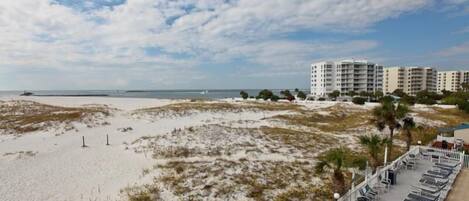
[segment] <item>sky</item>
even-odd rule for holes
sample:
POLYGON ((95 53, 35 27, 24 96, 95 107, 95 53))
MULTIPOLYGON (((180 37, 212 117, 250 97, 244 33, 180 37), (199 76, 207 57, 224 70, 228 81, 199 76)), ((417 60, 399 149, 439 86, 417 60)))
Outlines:
POLYGON ((469 70, 469 0, 13 0, 1 0, 0 5, 0 90, 75 90, 98 89, 248 89, 271 88, 307 88, 309 84, 309 67, 311 63, 325 60, 364 59, 387 66, 429 66, 441 70, 469 70))

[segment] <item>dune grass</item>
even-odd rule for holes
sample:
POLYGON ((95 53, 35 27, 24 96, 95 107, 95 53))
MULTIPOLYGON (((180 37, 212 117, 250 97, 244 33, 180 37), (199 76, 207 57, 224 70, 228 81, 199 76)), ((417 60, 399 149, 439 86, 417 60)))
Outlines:
POLYGON ((136 113, 152 113, 156 114, 161 113, 176 113, 181 115, 188 114, 195 111, 200 112, 237 112, 235 113, 246 111, 283 111, 288 110, 297 111, 301 111, 301 106, 295 104, 285 103, 255 103, 257 102, 239 104, 223 102, 213 102, 199 101, 197 102, 190 102, 176 103, 163 106, 159 107, 147 108, 137 110, 136 113))
POLYGON ((316 128, 324 132, 342 132, 351 129, 368 125, 371 118, 370 112, 368 110, 360 109, 356 109, 346 108, 345 106, 338 105, 330 107, 321 110, 322 113, 314 111, 304 111, 300 113, 285 115, 279 115, 272 117, 275 119, 279 119, 285 121, 291 125, 295 125, 316 128))
POLYGON ((443 122, 448 126, 455 126, 465 122, 469 122, 469 114, 455 108, 449 109, 440 108, 436 107, 431 107, 432 111, 416 111, 417 115, 421 117, 435 121, 439 121, 443 122))
POLYGON ((213 161, 186 162, 184 161, 173 161, 166 164, 157 166, 165 173, 161 178, 156 180, 160 181, 170 189, 175 194, 189 200, 197 200, 202 199, 206 196, 211 195, 220 199, 229 198, 242 191, 246 197, 257 201, 268 200, 285 200, 285 195, 287 194, 292 197, 300 198, 304 197, 308 200, 323 200, 317 199, 322 185, 311 185, 311 180, 316 176, 314 172, 314 165, 309 162, 304 162, 294 161, 290 162, 276 161, 250 161, 246 159, 235 161, 220 159, 213 161), (290 191, 288 189, 296 189, 290 191))
POLYGON ((78 108, 60 107, 42 104, 29 101, 14 101, 10 102, 3 102, 0 106, 0 131, 20 134, 40 130, 42 130, 55 123, 67 123, 81 120, 88 115, 99 113, 103 114, 104 116, 108 116, 109 112, 105 109, 96 107, 78 108))
POLYGON ((311 132, 299 131, 285 128, 271 127, 264 127, 266 126, 260 128, 263 134, 272 139, 284 145, 292 146, 304 153, 310 153, 312 154, 317 153, 332 146, 339 141, 333 135, 313 133, 311 132))

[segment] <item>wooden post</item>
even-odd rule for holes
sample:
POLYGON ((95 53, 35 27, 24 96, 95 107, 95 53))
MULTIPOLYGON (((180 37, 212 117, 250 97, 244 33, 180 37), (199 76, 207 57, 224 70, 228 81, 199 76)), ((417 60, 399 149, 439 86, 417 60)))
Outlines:
POLYGON ((85 138, 86 137, 82 136, 82 147, 86 147, 85 142, 85 138))
POLYGON ((106 136, 106 141, 107 141, 106 145, 109 145, 109 138, 107 133, 106 136))

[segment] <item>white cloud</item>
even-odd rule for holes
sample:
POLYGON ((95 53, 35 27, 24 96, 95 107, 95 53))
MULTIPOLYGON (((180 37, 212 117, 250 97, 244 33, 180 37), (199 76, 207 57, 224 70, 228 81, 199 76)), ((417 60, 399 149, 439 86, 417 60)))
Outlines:
MULTIPOLYGON (((157 84, 178 84, 180 77, 178 73, 183 72, 187 82, 193 79, 202 79, 203 65, 207 63, 215 64, 245 60, 255 67, 271 68, 279 72, 287 72, 292 68, 298 69, 312 60, 324 57, 353 55, 376 47, 377 43, 373 41, 344 41, 308 42, 285 39, 284 34, 303 30, 325 32, 359 32, 380 21, 422 8, 432 3, 432 0, 314 0, 289 0, 281 1, 247 0, 230 1, 220 0, 129 0, 119 5, 97 7, 96 2, 86 1, 83 6, 87 11, 46 0, 16 0, 14 1, 0 1, 0 68, 35 68, 54 69, 61 73, 93 71, 97 81, 100 75, 104 76, 113 72, 121 72, 121 76, 115 76, 117 87, 129 87, 136 82, 136 75, 131 75, 132 70, 153 76, 150 80, 157 84), (144 50, 149 47, 159 49, 159 53, 148 55, 144 50)), ((99 81, 89 85, 96 85, 99 81)))
POLYGON ((445 49, 437 53, 437 55, 445 57, 461 56, 462 55, 466 56, 469 55, 469 41, 458 45, 445 49))

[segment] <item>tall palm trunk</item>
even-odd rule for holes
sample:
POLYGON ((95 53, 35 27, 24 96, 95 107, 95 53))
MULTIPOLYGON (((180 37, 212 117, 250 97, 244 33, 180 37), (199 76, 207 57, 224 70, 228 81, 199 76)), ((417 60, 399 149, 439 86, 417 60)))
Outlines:
POLYGON ((410 149, 411 144, 412 140, 412 136, 410 130, 406 130, 406 138, 407 136, 406 142, 406 146, 408 152, 410 149))
POLYGON ((391 156, 392 157, 393 142, 394 128, 389 128, 390 130, 390 145, 388 149, 388 157, 387 155, 388 160, 392 160, 391 156))
POLYGON ((342 195, 345 193, 346 193, 345 179, 343 174, 341 170, 335 169, 334 172, 333 176, 333 180, 334 192, 336 192, 342 195))

